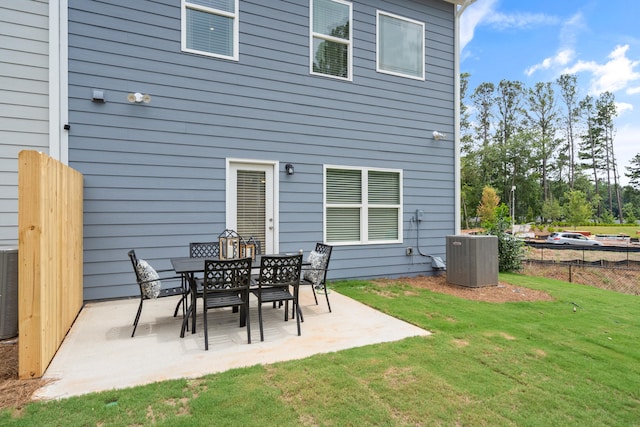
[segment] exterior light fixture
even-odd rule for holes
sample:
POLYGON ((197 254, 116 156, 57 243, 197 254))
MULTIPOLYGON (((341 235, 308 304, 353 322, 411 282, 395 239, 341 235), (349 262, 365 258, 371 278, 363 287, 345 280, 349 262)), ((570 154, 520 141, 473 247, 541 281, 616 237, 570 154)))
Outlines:
POLYGON ((433 138, 438 141, 444 139, 446 139, 447 135, 438 131, 433 131, 433 138))
POLYGON ((144 103, 148 104, 151 100, 151 96, 147 94, 143 94, 138 92, 134 93, 129 93, 127 96, 127 100, 131 103, 144 103))
POLYGON ((289 175, 294 175, 294 167, 291 163, 287 163, 285 166, 285 170, 288 176, 289 175))

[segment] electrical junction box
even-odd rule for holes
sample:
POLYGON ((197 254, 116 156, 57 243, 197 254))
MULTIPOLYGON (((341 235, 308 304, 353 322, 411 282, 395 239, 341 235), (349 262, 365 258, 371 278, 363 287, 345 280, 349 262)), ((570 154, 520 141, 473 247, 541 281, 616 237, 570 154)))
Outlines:
POLYGON ((496 236, 451 235, 446 237, 447 283, 469 287, 498 286, 498 240, 496 236))

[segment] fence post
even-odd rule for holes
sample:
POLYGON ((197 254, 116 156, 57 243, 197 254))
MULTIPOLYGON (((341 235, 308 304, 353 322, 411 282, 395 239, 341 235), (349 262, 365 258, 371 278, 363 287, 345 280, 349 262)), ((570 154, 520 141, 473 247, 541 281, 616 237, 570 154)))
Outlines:
POLYGON ((569 282, 572 283, 572 264, 569 264, 569 282))

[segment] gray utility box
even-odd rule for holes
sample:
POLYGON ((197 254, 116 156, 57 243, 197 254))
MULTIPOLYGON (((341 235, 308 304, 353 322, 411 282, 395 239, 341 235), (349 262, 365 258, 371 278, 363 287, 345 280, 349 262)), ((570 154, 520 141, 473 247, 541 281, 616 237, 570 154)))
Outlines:
POLYGON ((0 247, 0 339, 6 339, 14 337, 18 335, 18 249, 14 247, 0 247))
POLYGON ((453 284, 469 287, 481 287, 498 285, 498 240, 496 236, 451 235, 446 237, 447 282, 453 284))

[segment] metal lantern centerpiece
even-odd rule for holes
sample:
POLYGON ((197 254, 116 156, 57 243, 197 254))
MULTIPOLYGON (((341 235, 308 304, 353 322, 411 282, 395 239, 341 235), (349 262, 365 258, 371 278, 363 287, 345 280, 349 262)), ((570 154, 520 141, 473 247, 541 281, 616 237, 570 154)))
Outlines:
POLYGON ((241 252, 243 257, 251 257, 254 261, 257 254, 261 254, 259 242, 253 237, 250 237, 246 242, 241 248, 241 252))
POLYGON ((241 236, 235 231, 229 229, 225 229, 218 237, 219 241, 220 251, 220 259, 234 259, 238 258, 243 257, 242 250, 245 245, 245 243, 241 236))

